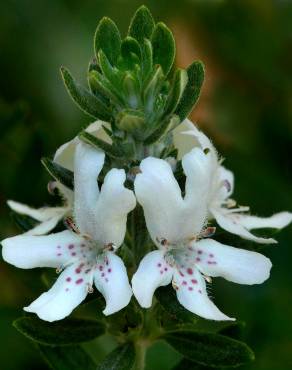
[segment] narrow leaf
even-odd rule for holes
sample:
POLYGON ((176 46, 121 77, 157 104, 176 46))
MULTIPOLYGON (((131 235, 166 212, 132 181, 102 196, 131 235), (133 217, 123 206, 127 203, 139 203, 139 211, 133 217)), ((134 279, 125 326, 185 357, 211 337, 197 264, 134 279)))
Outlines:
POLYGON ((214 367, 212 367, 201 365, 184 358, 172 369, 175 370, 214 370, 214 367))
POLYGON ((185 88, 187 84, 188 80, 187 72, 185 70, 181 69, 177 69, 174 75, 172 86, 170 93, 167 100, 166 105, 165 114, 169 114, 173 112, 177 107, 182 96, 185 88))
POLYGON ((38 345, 38 348, 42 356, 51 368, 55 370, 96 370, 96 365, 91 357, 79 346, 56 347, 52 347, 48 346, 38 345))
POLYGON ((137 57, 141 58, 141 49, 139 44, 135 38, 128 36, 122 41, 121 50, 121 54, 125 59, 130 53, 134 53, 137 57))
POLYGON ((61 72, 63 79, 65 85, 73 101, 77 104, 79 108, 92 117, 107 121, 110 120, 111 116, 110 112, 106 105, 94 95, 83 87, 76 83, 68 70, 61 66, 61 72))
POLYGON ((114 87, 118 89, 120 88, 120 85, 122 76, 117 69, 112 66, 110 62, 105 53, 101 50, 98 53, 98 58, 100 66, 101 69, 103 74, 114 87))
POLYGON ((135 352, 134 345, 131 343, 127 343, 123 345, 122 345, 117 348, 112 352, 97 366, 96 370, 129 370, 133 367, 135 359, 135 352))
POLYGON ((198 100, 203 82, 205 73, 204 66, 200 61, 196 61, 190 65, 187 69, 188 78, 188 82, 185 88, 179 104, 175 112, 179 117, 182 122, 189 114, 192 110, 198 100))
POLYGON ((152 134, 147 137, 144 142, 147 145, 149 145, 160 140, 165 134, 177 126, 179 122, 179 117, 175 115, 171 116, 173 117, 167 118, 165 119, 152 134))
POLYGON ((123 102, 120 98, 115 92, 110 89, 110 84, 105 81, 104 82, 104 77, 97 71, 94 70, 89 73, 88 77, 88 81, 91 89, 94 94, 106 97, 108 101, 110 101, 115 105, 120 107, 123 102))
POLYGON ((175 291, 174 290, 171 286, 166 286, 168 287, 160 287, 160 288, 156 290, 155 295, 158 301, 165 310, 166 311, 172 316, 176 319, 183 322, 194 323, 198 320, 197 319, 195 315, 189 311, 184 308, 177 300, 175 291))
POLYGON ((173 347, 185 357, 190 360, 205 366, 218 367, 222 366, 227 367, 236 367, 247 363, 254 360, 254 355, 250 348, 244 343, 218 334, 189 331, 178 331, 166 334, 165 340, 173 347))
POLYGON ((132 19, 129 28, 128 35, 131 36, 140 42, 140 43, 146 38, 150 39, 151 36, 155 25, 154 20, 149 10, 146 6, 143 5, 137 10, 132 19))
POLYGON ((72 171, 65 168, 48 158, 42 158, 41 162, 53 178, 68 188, 72 190, 74 189, 74 175, 72 171))
POLYGON ((151 42, 147 39, 144 39, 141 45, 142 60, 141 64, 142 68, 142 73, 143 81, 147 80, 147 79, 151 72, 153 68, 153 53, 152 46, 151 42))
POLYGON ((103 150, 109 157, 116 158, 120 158, 123 156, 123 152, 119 149, 118 148, 113 146, 85 131, 84 131, 79 134, 79 138, 83 141, 87 143, 100 150, 103 150))
POLYGON ((103 334, 104 332, 104 325, 94 320, 71 318, 56 322, 51 323, 41 320, 36 317, 21 317, 13 322, 13 325, 17 330, 30 339, 38 343, 45 345, 57 346, 70 345, 79 343, 91 340, 103 334))
POLYGON ((160 22, 155 26, 152 36, 151 40, 153 49, 153 63, 161 66, 165 75, 169 73, 173 64, 175 56, 175 41, 171 31, 164 23, 160 22))
POLYGON ((99 23, 95 33, 94 42, 95 51, 96 57, 100 49, 103 51, 112 65, 116 65, 121 49, 121 38, 120 33, 116 25, 110 18, 104 17, 99 23))

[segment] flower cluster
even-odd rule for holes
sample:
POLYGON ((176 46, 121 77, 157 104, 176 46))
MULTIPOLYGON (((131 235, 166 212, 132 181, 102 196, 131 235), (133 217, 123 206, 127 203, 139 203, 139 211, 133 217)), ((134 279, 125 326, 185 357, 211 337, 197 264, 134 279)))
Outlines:
MULTIPOLYGON (((132 168, 106 168, 107 155, 103 150, 95 148, 77 138, 63 145, 55 154, 54 163, 74 172, 73 191, 57 180, 53 185, 63 196, 64 206, 35 209, 13 201, 8 202, 9 206, 18 213, 30 216, 39 223, 26 233, 2 240, 4 260, 19 268, 52 267, 61 273, 54 285, 23 310, 35 313, 42 319, 48 321, 61 320, 71 313, 95 287, 104 297, 106 304, 103 314, 108 315, 113 314, 128 305, 133 294, 142 307, 148 308, 152 305, 153 295, 157 288, 171 283, 176 292, 178 301, 188 310, 206 319, 219 320, 232 320, 218 309, 207 295, 206 283, 211 283, 211 278, 219 276, 236 283, 249 285, 263 283, 269 276, 272 264, 269 259, 259 253, 225 245, 211 238, 216 232, 215 223, 223 229, 242 238, 260 243, 276 243, 274 239, 255 236, 250 230, 258 228, 283 228, 291 222, 292 214, 288 212, 279 213, 267 218, 262 218, 249 215, 249 208, 238 206, 232 198, 234 180, 232 172, 226 169, 209 139, 190 121, 184 120, 173 132, 173 142, 178 155, 161 158, 145 154, 143 159, 132 168), (127 229, 127 216, 138 206, 143 208, 145 221, 152 243, 132 275, 130 284, 125 264, 118 254, 123 245, 127 229), (65 231, 53 232, 60 220, 64 220, 65 231)), ((97 121, 86 129, 93 137, 111 142, 105 131, 106 122, 97 121)))

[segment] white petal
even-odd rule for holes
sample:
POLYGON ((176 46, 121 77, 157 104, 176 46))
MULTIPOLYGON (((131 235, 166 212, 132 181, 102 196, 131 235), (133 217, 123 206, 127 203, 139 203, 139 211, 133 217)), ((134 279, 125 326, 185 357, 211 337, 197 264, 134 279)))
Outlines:
POLYGON ((57 217, 51 218, 48 220, 40 223, 31 229, 24 233, 22 234, 25 235, 34 235, 36 236, 43 235, 47 234, 55 228, 59 221, 63 218, 64 214, 64 211, 63 214, 59 214, 57 217))
POLYGON ((83 241, 79 236, 70 231, 66 230, 59 233, 43 236, 37 236, 21 235, 5 239, 2 242, 3 249, 2 250, 3 259, 7 262, 17 267, 25 269, 39 267, 59 267, 76 255, 75 251, 83 241))
POLYGON ((105 177, 104 182, 101 188, 95 212, 95 223, 94 227, 95 231, 93 236, 96 241, 103 245, 110 243, 114 243, 117 247, 121 245, 124 239, 126 231, 127 214, 135 208, 136 200, 134 192, 124 187, 124 183, 126 179, 125 170, 111 169, 105 177))
POLYGON ((186 175, 185 196, 183 200, 181 190, 172 172, 170 165, 165 160, 150 157, 142 161, 140 166, 142 173, 136 176, 135 185, 135 190, 137 198, 143 208, 147 226, 153 240, 159 248, 158 239, 164 238, 171 242, 175 242, 190 238, 199 232, 203 227, 207 213, 207 198, 211 182, 213 170, 213 162, 210 154, 205 154, 200 148, 196 148, 182 158, 182 164, 186 175))
POLYGON ((76 146, 74 165, 74 212, 76 223, 82 233, 87 233, 91 235, 94 231, 95 219, 94 211, 96 207, 99 194, 99 190, 97 180, 97 178, 103 166, 105 157, 104 152, 95 149, 86 144, 80 142, 76 146))
POLYGON ((270 228, 281 229, 289 225, 292 221, 292 213, 288 212, 281 212, 268 217, 259 217, 247 215, 239 214, 234 214, 232 215, 236 218, 236 222, 243 226, 244 227, 249 230, 253 229, 264 228, 270 228))
POLYGON ((17 213, 29 216, 40 222, 46 221, 51 218, 54 217, 58 216, 63 209, 63 207, 45 207, 37 209, 33 208, 21 203, 13 201, 14 200, 10 200, 6 202, 10 208, 17 213))
POLYGON ((109 315, 119 311, 126 306, 127 306, 130 301, 132 295, 132 291, 129 283, 126 269, 123 262, 121 258, 112 253, 108 252, 103 263, 100 263, 94 276, 95 287, 99 290, 104 297, 106 301, 106 306, 103 312, 105 315, 109 315))
POLYGON ((237 222, 236 216, 238 215, 230 213, 225 213, 223 208, 219 209, 211 208, 210 211, 213 216, 216 220, 220 227, 229 232, 239 236, 245 239, 253 241, 259 243, 265 244, 278 243, 272 238, 268 238, 258 237, 252 234, 243 226, 242 226, 240 222, 237 222))
POLYGON ((219 166, 217 170, 217 191, 215 195, 216 198, 215 201, 217 200, 219 204, 222 204, 222 202, 231 196, 234 190, 234 174, 229 170, 222 166, 219 166))
POLYGON ((186 176, 185 191, 186 194, 184 199, 185 205, 189 208, 191 212, 189 216, 189 222, 194 234, 198 233, 202 229, 207 213, 207 204, 209 193, 211 189, 213 174, 215 169, 214 162, 210 153, 205 154, 201 148, 195 148, 183 157, 182 164, 186 176))
POLYGON ((63 319, 71 313, 75 307, 76 307, 86 298, 88 291, 88 284, 90 280, 90 274, 86 274, 84 270, 77 274, 76 272, 79 264, 75 263, 63 271, 51 289, 44 293, 27 307, 24 308, 25 311, 35 313, 42 319, 50 322, 63 319))
POLYGON ((164 257, 164 253, 161 251, 154 251, 147 254, 141 261, 138 269, 133 276, 132 281, 132 285, 133 293, 139 303, 142 307, 147 308, 151 307, 153 295, 155 291, 158 287, 168 285, 171 281, 173 274, 173 268, 165 261, 164 257))
POLYGON ((206 239, 195 243, 193 247, 197 252, 197 260, 196 264, 200 271, 209 276, 215 277, 220 276, 230 281, 241 284, 246 284, 250 285, 255 284, 260 284, 269 278, 272 265, 270 260, 262 254, 225 245, 211 239, 206 239))
POLYGON ((182 211, 184 207, 184 203, 181 194, 181 190, 172 172, 170 165, 165 160, 149 157, 141 161, 140 168, 142 172, 137 175, 134 183, 136 196, 144 211, 147 227, 154 242, 156 243, 156 238, 167 238, 170 242, 181 238, 182 228, 188 220, 182 217, 182 211))
POLYGON ((204 149, 208 149, 217 156, 217 152, 209 138, 193 124, 190 120, 186 119, 173 131, 173 135, 174 143, 178 151, 178 159, 180 159, 188 152, 195 147, 199 147, 204 150, 204 149))
POLYGON ((175 271, 173 280, 173 284, 176 288, 177 297, 179 301, 185 308, 193 313, 206 319, 222 321, 227 320, 235 320, 230 318, 221 312, 214 304, 209 298, 206 289, 206 284, 204 279, 200 273, 196 268, 191 268, 193 269, 188 269, 189 273, 179 273, 176 269, 175 271))
POLYGON ((187 137, 184 133, 184 132, 193 130, 194 125, 190 120, 186 119, 182 122, 182 123, 173 130, 173 139, 175 147, 178 149, 178 159, 180 159, 187 153, 195 147, 199 147, 200 145, 197 139, 193 136, 188 135, 187 137))
MULTIPOLYGON (((59 164, 68 169, 73 170, 74 166, 74 155, 76 146, 78 142, 80 142, 79 138, 75 136, 75 138, 59 147, 54 156, 54 161, 59 164)), ((98 121, 94 122, 88 126, 85 130, 86 131, 103 140, 109 143, 111 142, 111 140, 106 133, 102 127, 103 126, 109 127, 109 123, 98 120, 98 121)))

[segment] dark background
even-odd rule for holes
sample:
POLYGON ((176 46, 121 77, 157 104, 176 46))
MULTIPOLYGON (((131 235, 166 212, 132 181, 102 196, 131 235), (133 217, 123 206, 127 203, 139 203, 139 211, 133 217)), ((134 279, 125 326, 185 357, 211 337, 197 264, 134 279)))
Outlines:
MULTIPOLYGON (((281 210, 292 210, 291 181, 292 101, 292 2, 287 0, 243 1, 152 0, 143 2, 151 9, 156 19, 165 21, 174 31, 178 48, 177 65, 185 67, 195 59, 202 59, 206 66, 206 78, 201 97, 192 117, 211 137, 226 160, 225 165, 236 173, 236 198, 242 205, 250 205, 254 214, 268 215, 281 210)), ((98 21, 104 14, 114 19, 125 34, 131 16, 142 1, 110 0, 101 1, 85 0, 8 0, 1 2, 0 23, 0 79, 1 83, 0 112, 0 239, 17 232, 5 203, 8 198, 40 206, 50 201, 46 188, 48 177, 39 161, 42 156, 52 155, 58 146, 72 137, 90 121, 70 100, 60 79, 59 66, 66 65, 75 77, 85 84, 87 64, 93 53, 93 35, 98 21)), ((256 362, 245 369, 268 370, 287 370, 292 368, 292 346, 291 297, 292 227, 275 236, 280 245, 262 248, 274 263, 271 279, 261 286, 245 287, 216 280, 213 293, 220 308, 228 314, 246 322, 245 339, 256 352, 256 362)), ((40 279, 40 271, 19 270, 0 262, 0 348, 1 370, 47 369, 32 345, 11 326, 11 321, 22 314, 21 308, 37 297, 44 288, 40 279)), ((150 349, 148 370, 170 369, 180 357, 162 342, 150 349)), ((113 346, 110 340, 104 338, 87 347, 99 359, 113 346)))

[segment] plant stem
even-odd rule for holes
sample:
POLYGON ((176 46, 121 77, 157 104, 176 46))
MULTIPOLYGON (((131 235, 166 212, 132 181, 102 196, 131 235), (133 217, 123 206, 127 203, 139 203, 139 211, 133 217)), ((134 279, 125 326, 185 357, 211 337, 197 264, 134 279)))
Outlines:
POLYGON ((136 358, 133 370, 144 370, 145 366, 146 345, 147 344, 142 341, 138 341, 135 346, 136 348, 136 358))

